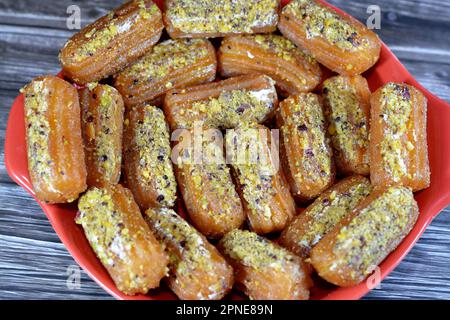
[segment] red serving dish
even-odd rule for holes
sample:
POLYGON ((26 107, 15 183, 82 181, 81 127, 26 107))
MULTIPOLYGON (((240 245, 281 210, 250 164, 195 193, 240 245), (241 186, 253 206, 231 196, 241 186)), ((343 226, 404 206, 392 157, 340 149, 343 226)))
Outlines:
MULTIPOLYGON (((415 196, 420 208, 420 216, 414 228, 399 246, 380 265, 380 280, 384 279, 399 263, 416 242, 435 216, 450 203, 450 105, 436 97, 420 85, 411 75, 383 42, 379 63, 364 74, 372 91, 388 81, 405 82, 416 87, 423 92, 428 99, 428 136, 429 156, 431 171, 431 184, 428 189, 418 192, 415 196)), ((153 291, 147 295, 140 295, 132 297, 126 296, 118 290, 90 247, 81 228, 75 224, 74 219, 77 210, 75 204, 67 205, 49 205, 36 200, 42 208, 59 237, 78 264, 86 271, 88 275, 109 293, 119 299, 175 299, 175 295, 167 289, 163 288, 153 291)), ((13 180, 34 196, 28 173, 26 151, 23 100, 21 93, 15 100, 11 108, 6 131, 5 152, 5 162, 8 173, 13 180)), ((312 289, 312 299, 358 299, 364 295, 371 289, 364 282, 359 285, 349 288, 339 288, 323 283, 312 289)), ((346 15, 342 11, 327 4, 341 14, 346 15)), ((162 0, 155 1, 159 6, 162 0)), ((282 1, 283 5, 290 1, 282 1)), ((372 288, 376 283, 371 282, 372 288)))

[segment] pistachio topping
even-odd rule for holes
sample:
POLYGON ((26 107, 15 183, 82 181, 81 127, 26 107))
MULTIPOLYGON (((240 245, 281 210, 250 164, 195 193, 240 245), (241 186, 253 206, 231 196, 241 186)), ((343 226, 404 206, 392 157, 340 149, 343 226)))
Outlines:
POLYGON ((285 265, 294 261, 294 256, 286 250, 276 245, 270 241, 250 231, 235 229, 225 235, 220 242, 226 255, 247 267, 256 269, 269 268, 277 270, 283 270, 285 265))
POLYGON ((117 171, 117 166, 121 164, 121 152, 117 152, 114 140, 111 135, 121 129, 117 128, 113 118, 118 106, 114 98, 115 96, 115 90, 109 86, 103 86, 102 94, 99 96, 100 102, 98 106, 98 110, 100 123, 100 127, 95 137, 95 156, 100 169, 105 177, 105 181, 110 181, 111 177, 117 171))
POLYGON ((367 40, 360 36, 357 29, 354 27, 342 17, 334 11, 314 1, 308 0, 294 0, 284 7, 283 11, 292 15, 303 22, 301 25, 305 32, 307 39, 311 39, 319 37, 334 45, 338 46, 341 49, 351 51, 355 51, 367 46, 368 44, 367 40))
MULTIPOLYGON (((149 81, 161 80, 171 73, 181 69, 195 64, 207 57, 209 53, 207 47, 207 40, 203 39, 180 39, 176 40, 167 40, 155 46, 152 52, 143 57, 143 58, 122 73, 126 76, 130 76, 136 78, 135 82, 138 83, 140 79, 145 79, 149 81)), ((173 84, 169 82, 165 85, 169 89, 173 84)), ((205 72, 205 69, 199 69, 198 72, 205 72)))
POLYGON ((52 175, 52 168, 56 165, 52 159, 49 152, 49 145, 50 125, 47 118, 48 103, 51 93, 45 85, 43 80, 34 80, 25 91, 25 109, 27 140, 27 148, 29 171, 34 173, 40 177, 47 185, 50 188, 52 184, 51 173, 52 175))
POLYGON ((112 198, 111 192, 106 189, 92 188, 81 197, 78 204, 79 212, 76 218, 76 224, 82 224, 88 239, 92 247, 103 264, 107 266, 114 266, 114 260, 118 258, 126 261, 127 257, 126 254, 134 245, 134 240, 128 229, 124 224, 123 212, 117 207, 116 207, 112 198))
POLYGON ((289 98, 287 106, 290 110, 291 116, 284 117, 284 124, 280 127, 283 139, 285 145, 291 145, 290 139, 298 139, 299 148, 301 149, 302 157, 301 161, 295 161, 295 174, 301 180, 306 180, 316 182, 319 180, 322 184, 326 184, 332 168, 332 162, 331 151, 328 142, 328 138, 325 132, 325 121, 321 105, 316 94, 306 93, 308 94, 302 94, 289 98))
POLYGON ((363 149, 365 151, 363 161, 367 165, 369 161, 368 146, 369 148, 368 129, 368 125, 366 117, 360 105, 360 101, 357 94, 356 89, 343 77, 337 76, 324 81, 324 96, 328 103, 330 111, 327 115, 329 125, 328 129, 335 151, 346 161, 353 163, 360 163, 359 150, 363 149))
POLYGON ((144 183, 149 185, 153 184, 158 193, 157 199, 162 206, 172 207, 176 199, 176 183, 170 158, 171 152, 169 131, 163 113, 160 109, 146 104, 143 108, 143 118, 136 124, 135 139, 134 143, 139 151, 139 178, 144 183))
POLYGON ((304 214, 309 218, 304 228, 308 231, 300 236, 298 239, 298 244, 303 247, 309 250, 327 233, 340 221, 356 207, 360 202, 362 200, 368 196, 372 190, 372 187, 367 179, 363 179, 351 185, 351 187, 343 192, 339 192, 333 191, 325 197, 321 197, 316 200, 304 214))
POLYGON ((404 187, 391 187, 383 193, 366 207, 360 211, 356 217, 346 226, 342 228, 337 236, 333 249, 333 253, 339 260, 339 264, 347 265, 363 274, 367 275, 373 266, 378 264, 383 260, 385 256, 402 237, 409 232, 409 228, 413 225, 415 219, 413 215, 417 208, 412 191, 404 187))
POLYGON ((159 10, 153 2, 149 8, 146 7, 146 2, 142 0, 138 2, 139 8, 140 8, 133 21, 125 20, 121 16, 117 16, 111 11, 106 17, 108 20, 105 27, 98 29, 94 26, 89 31, 84 34, 84 39, 76 49, 73 56, 74 60, 77 62, 83 61, 83 60, 96 54, 96 53, 109 47, 116 37, 130 30, 136 22, 140 19, 148 20, 150 18, 159 10))
POLYGON ((192 191, 194 197, 203 210, 207 210, 211 217, 218 223, 231 223, 235 220, 234 212, 240 204, 240 201, 231 178, 230 170, 225 161, 222 144, 217 141, 211 141, 211 137, 206 134, 203 134, 197 138, 201 139, 202 148, 201 159, 194 159, 194 153, 193 148, 180 148, 180 156, 176 161, 179 169, 184 169, 183 174, 189 175, 193 183, 194 187, 192 191), (210 203, 211 199, 208 195, 208 191, 212 192, 220 200, 220 208, 214 204, 210 203))
POLYGON ((250 2, 235 0, 220 0, 216 1, 204 0, 178 0, 176 1, 168 1, 168 7, 166 13, 168 19, 171 23, 173 28, 185 33, 252 33, 254 28, 276 25, 278 18, 278 9, 279 1, 275 0, 254 0, 250 2))
POLYGON ((315 59, 310 55, 303 52, 303 51, 296 47, 294 43, 280 35, 269 34, 261 35, 263 34, 254 36, 254 41, 263 49, 275 53, 279 57, 287 61, 291 61, 295 60, 299 57, 306 59, 308 62, 313 63, 315 59))
POLYGON ((204 125, 209 127, 232 128, 236 127, 242 122, 247 122, 251 121, 260 122, 264 121, 267 116, 274 108, 274 103, 275 89, 274 87, 257 90, 240 90, 224 91, 216 98, 211 97, 204 101, 199 101, 194 103, 188 108, 183 108, 178 111, 177 120, 178 125, 182 127, 193 127, 195 121, 198 121, 204 125))
POLYGON ((146 212, 146 218, 155 234, 158 239, 166 244, 166 249, 170 257, 169 269, 177 275, 182 275, 190 278, 191 271, 200 268, 206 271, 213 271, 212 266, 210 262, 211 256, 207 246, 207 241, 201 236, 199 232, 171 209, 165 208, 159 209, 148 209, 146 212))
POLYGON ((409 89, 406 85, 393 83, 389 83, 382 88, 381 99, 381 106, 382 112, 378 121, 384 122, 384 127, 383 138, 381 142, 381 148, 382 164, 384 168, 391 176, 394 182, 398 182, 403 177, 408 175, 408 169, 404 159, 408 158, 408 146, 403 144, 402 137, 410 131, 415 129, 408 126, 412 111, 412 104, 409 89))
POLYGON ((271 201, 276 192, 272 182, 277 171, 271 151, 267 142, 270 134, 270 130, 260 129, 254 124, 250 123, 244 123, 237 129, 228 131, 226 139, 227 153, 227 157, 231 160, 233 167, 237 173, 237 177, 242 193, 248 208, 256 215, 262 215, 265 219, 270 220, 272 216, 271 201))

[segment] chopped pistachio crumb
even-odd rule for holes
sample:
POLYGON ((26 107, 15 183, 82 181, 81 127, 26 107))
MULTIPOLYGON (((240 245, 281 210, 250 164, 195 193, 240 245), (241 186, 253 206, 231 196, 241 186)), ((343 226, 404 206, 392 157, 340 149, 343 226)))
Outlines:
POLYGON ((236 171, 240 187, 247 206, 255 215, 262 216, 267 220, 272 219, 272 210, 270 205, 272 198, 276 193, 273 183, 274 176, 277 172, 277 168, 275 167, 270 148, 267 142, 270 134, 270 130, 260 130, 255 124, 249 123, 244 123, 237 129, 229 130, 226 137, 227 155, 236 171))
POLYGON ((170 258, 169 267, 175 275, 180 275, 189 276, 192 270, 200 268, 206 272, 212 272, 213 270, 210 261, 211 257, 208 249, 206 240, 201 236, 199 232, 171 209, 165 208, 159 209, 148 209, 146 212, 146 219, 149 223, 157 238, 167 244, 165 246, 170 258))
POLYGON ((122 153, 116 151, 115 139, 112 138, 112 134, 117 132, 120 129, 116 127, 114 117, 117 111, 118 105, 114 99, 115 93, 115 89, 105 85, 100 96, 100 102, 98 106, 98 112, 100 116, 100 130, 97 132, 95 140, 95 154, 97 161, 106 181, 110 181, 113 175, 121 164, 121 159, 122 153))
MULTIPOLYGON (((203 39, 179 39, 175 40, 167 40, 155 46, 152 52, 148 54, 122 73, 126 76, 134 77, 137 79, 147 79, 148 81, 152 81, 164 79, 170 73, 195 64, 207 57, 209 53, 207 47, 207 40, 203 39)), ((171 88, 174 84, 170 82, 166 83, 166 88, 171 88)))
POLYGON ((128 229, 124 224, 123 215, 115 205, 111 193, 106 189, 92 188, 81 197, 78 205, 79 213, 76 218, 76 223, 82 225, 86 235, 93 249, 103 264, 107 266, 113 266, 115 258, 126 259, 124 250, 130 250, 133 245, 134 240, 128 229))
POLYGON ((362 48, 367 45, 367 40, 363 38, 359 35, 358 30, 337 13, 323 5, 311 0, 293 0, 283 8, 283 12, 287 12, 302 21, 301 25, 304 29, 308 39, 319 37, 325 40, 331 44, 335 45, 344 50, 355 51, 362 48))
POLYGON ((270 268, 277 270, 283 270, 287 264, 295 260, 294 259, 293 255, 283 248, 278 246, 261 236, 249 231, 235 229, 226 234, 220 242, 224 249, 224 253, 244 266, 255 269, 270 268))
POLYGON ((333 249, 334 255, 339 259, 339 263, 343 265, 348 266, 362 274, 366 275, 370 272, 372 267, 379 264, 392 249, 392 245, 409 232, 408 227, 412 226, 414 217, 412 214, 418 209, 414 199, 412 191, 404 187, 391 187, 383 193, 366 207, 360 211, 356 217, 346 226, 342 228, 337 236, 333 249))
POLYGON ((139 166, 140 178, 146 184, 153 184, 158 193, 161 205, 170 207, 173 206, 176 199, 176 183, 170 158, 171 152, 169 131, 162 110, 149 105, 145 105, 143 111, 144 115, 142 121, 137 123, 135 134, 135 140, 136 146, 139 151, 139 166))
POLYGON ((89 83, 86 85, 89 90, 91 91, 95 88, 97 87, 98 83, 99 82, 92 82, 90 83, 89 83))
POLYGON ((314 59, 311 55, 304 53, 303 51, 296 47, 294 43, 287 39, 282 36, 271 34, 262 34, 254 36, 255 42, 264 50, 273 52, 279 57, 287 61, 291 61, 295 60, 299 57, 305 59, 311 63, 313 63, 314 59))
POLYGON ((382 112, 379 120, 385 123, 382 142, 381 143, 381 148, 382 164, 384 168, 391 176, 394 182, 400 181, 402 177, 408 174, 408 169, 404 159, 408 158, 407 154, 409 151, 407 147, 402 144, 402 137, 411 130, 408 126, 412 111, 412 104, 410 98, 409 88, 405 85, 393 83, 389 83, 382 88, 381 101, 381 108, 382 112))
POLYGON ((173 28, 185 33, 252 33, 254 27, 255 28, 276 25, 278 18, 278 13, 277 15, 279 0, 254 0, 250 2, 237 0, 220 0, 216 1, 204 0, 178 0, 176 1, 168 1, 168 7, 166 13, 168 19, 171 23, 173 28))
POLYGON ((369 161, 368 146, 368 125, 366 117, 360 105, 360 102, 356 90, 344 77, 336 76, 325 81, 323 85, 325 94, 324 96, 330 109, 328 115, 329 131, 334 148, 339 156, 345 161, 351 163, 356 164, 360 164, 359 153, 360 150, 364 150, 363 163, 368 165, 369 161))
POLYGON ((25 91, 25 105, 24 103, 26 121, 27 141, 27 149, 29 170, 40 177, 50 188, 52 184, 51 176, 52 168, 55 164, 50 155, 48 146, 50 131, 50 125, 47 118, 48 104, 50 93, 43 80, 34 80, 25 91))
POLYGON ((366 178, 350 185, 352 186, 343 192, 338 193, 334 191, 327 197, 321 197, 316 200, 304 214, 310 218, 307 223, 307 225, 302 227, 307 231, 298 238, 298 244, 304 247, 308 250, 312 248, 316 243, 359 204, 361 200, 368 196, 372 190, 370 183, 366 178))
POLYGON ((324 186, 327 182, 331 173, 332 163, 332 156, 328 138, 325 133, 325 121, 321 105, 316 94, 308 93, 291 97, 283 108, 289 108, 292 116, 288 117, 284 117, 284 123, 280 129, 283 136, 283 139, 286 145, 290 145, 290 139, 298 139, 298 144, 302 155, 300 167, 296 167, 295 174, 301 181, 321 182, 324 186))
POLYGON ((204 101, 200 101, 193 103, 189 108, 181 109, 184 113, 178 112, 177 118, 177 123, 182 127, 193 127, 195 121, 203 122, 202 124, 209 127, 232 128, 236 127, 242 122, 247 122, 251 121, 260 122, 264 121, 269 113, 274 109, 274 102, 275 88, 267 88, 259 90, 240 90, 224 91, 216 98, 210 98, 204 101))

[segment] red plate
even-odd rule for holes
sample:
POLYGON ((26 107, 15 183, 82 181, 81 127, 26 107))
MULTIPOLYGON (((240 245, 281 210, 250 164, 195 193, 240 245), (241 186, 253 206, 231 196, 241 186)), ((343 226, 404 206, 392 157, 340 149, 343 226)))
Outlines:
MULTIPOLYGON (((432 175, 430 187, 416 194, 416 199, 420 208, 420 216, 414 228, 394 252, 389 255, 380 265, 381 279, 385 278, 398 264, 414 245, 434 217, 450 203, 450 105, 430 93, 417 82, 383 42, 380 59, 376 66, 364 74, 368 81, 372 92, 388 81, 405 82, 416 87, 424 93, 428 100, 428 135, 429 157, 432 175)), ((76 205, 49 205, 36 200, 42 208, 59 237, 78 264, 87 272, 89 276, 113 296, 119 299, 172 299, 176 297, 167 289, 152 291, 149 295, 127 296, 118 291, 108 274, 94 254, 89 245, 82 230, 74 221, 76 210, 76 205)), ((23 101, 23 97, 21 93, 12 105, 7 125, 5 147, 5 164, 10 177, 34 197, 27 169, 23 101)), ((370 290, 364 281, 359 285, 349 288, 338 288, 328 285, 323 285, 312 289, 312 299, 358 299, 364 295, 370 290)), ((345 14, 340 10, 332 7, 341 14, 345 14)), ((289 1, 281 1, 285 4, 289 1)), ((160 4, 161 0, 155 1, 160 4)))

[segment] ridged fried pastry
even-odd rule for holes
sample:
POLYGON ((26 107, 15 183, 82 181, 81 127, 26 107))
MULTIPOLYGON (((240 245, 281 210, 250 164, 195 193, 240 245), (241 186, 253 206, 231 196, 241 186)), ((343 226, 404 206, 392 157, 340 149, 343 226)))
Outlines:
POLYGON ((85 84, 98 81, 119 71, 149 51, 159 39, 163 31, 162 15, 158 7, 150 0, 131 0, 93 23, 87 26, 70 38, 60 52, 59 58, 62 65, 64 75, 79 84, 85 84))
POLYGON ((220 238, 228 232, 242 225, 246 217, 242 205, 231 176, 230 170, 225 161, 221 132, 217 130, 194 130, 184 130, 179 138, 184 141, 178 143, 173 150, 178 156, 174 161, 177 181, 181 191, 187 211, 192 222, 197 229, 209 238, 220 238), (202 146, 201 155, 196 157, 194 146, 202 146))
POLYGON ((412 188, 414 192, 428 187, 430 183, 430 174, 427 141, 427 99, 421 92, 414 87, 406 84, 388 83, 372 94, 371 99, 370 159, 370 175, 373 186, 381 186, 401 184, 412 188))
POLYGON ((80 193, 84 192, 86 188, 86 169, 81 131, 79 100, 77 90, 70 84, 62 79, 50 76, 36 78, 22 90, 24 94, 24 105, 28 166, 30 178, 36 198, 47 203, 58 203, 71 202, 77 199, 80 193))
POLYGON ((100 187, 109 184, 117 184, 120 178, 122 155, 122 141, 124 114, 124 106, 122 98, 115 88, 106 85, 98 85, 92 89, 86 88, 82 89, 79 93, 81 109, 82 131, 85 149, 85 155, 87 171, 87 183, 89 187, 95 186, 100 187))
POLYGON ((128 295, 134 295, 140 293, 145 294, 149 289, 158 287, 167 270, 168 258, 160 244, 152 233, 141 214, 137 205, 134 201, 131 191, 119 185, 102 188, 92 188, 81 197, 78 205, 79 211, 76 218, 76 223, 81 224, 88 240, 93 250, 110 275, 119 290, 128 295))
POLYGON ((163 18, 167 31, 172 38, 196 38, 219 37, 237 34, 266 33, 275 31, 278 20, 278 16, 280 0, 254 0, 250 1, 230 0, 219 0, 215 1, 203 0, 164 0, 165 9, 163 18))
POLYGON ((171 89, 196 85, 215 80, 217 66, 215 49, 209 41, 204 39, 180 39, 178 40, 167 40, 156 45, 151 52, 147 54, 135 63, 122 71, 115 78, 114 85, 123 96, 127 106, 137 105, 146 102, 153 104, 158 103, 162 103, 164 94, 171 89))
POLYGON ((221 128, 223 129, 234 128, 243 122, 254 121, 260 123, 265 121, 271 117, 278 106, 277 92, 274 86, 274 82, 269 76, 253 74, 231 78, 217 82, 187 88, 180 90, 173 90, 167 93, 164 103, 164 110, 168 121, 172 129, 181 128, 192 128, 195 124, 207 127, 221 128))
POLYGON ((309 298, 309 289, 312 284, 309 274, 309 270, 301 260, 301 259, 283 248, 252 232, 240 230, 233 230, 224 237, 220 242, 218 246, 220 251, 225 255, 234 268, 237 287, 249 296, 253 300, 305 300, 309 298))
POLYGON ((370 91, 368 85, 367 80, 361 76, 357 75, 352 77, 341 76, 337 76, 327 79, 323 84, 322 95, 324 103, 324 111, 328 124, 328 129, 334 151, 335 160, 337 171, 343 175, 358 174, 365 175, 369 175, 369 132, 370 110, 370 91))
POLYGON ((311 251, 311 260, 312 264, 320 276, 333 284, 346 287, 355 285, 361 282, 394 250, 413 227, 418 217, 419 211, 411 189, 404 187, 377 188, 350 213, 324 237, 318 243, 311 251))
POLYGON ((171 159, 170 133, 162 111, 155 107, 147 104, 140 106, 136 106, 126 112, 123 141, 124 145, 123 152, 123 171, 126 183, 132 192, 138 204, 142 210, 152 207, 172 207, 176 199, 176 184, 171 159))
POLYGON ((227 131, 226 138, 226 144, 227 160, 232 166, 239 193, 241 197, 251 230, 259 234, 265 234, 283 230, 296 213, 295 203, 289 191, 289 187, 276 158, 278 154, 277 144, 269 129, 261 125, 245 124, 236 129, 227 131))
POLYGON ((316 197, 334 183, 335 175, 335 169, 330 140, 326 129, 322 106, 320 99, 317 95, 310 93, 302 94, 292 96, 280 103, 280 107, 277 113, 277 124, 280 129, 281 143, 280 147, 281 155, 281 161, 292 193, 297 199, 302 201, 312 199, 316 197))
POLYGON ((229 291, 233 285, 233 271, 231 267, 220 254, 215 247, 208 242, 205 237, 172 210, 167 208, 160 209, 150 209, 146 211, 145 219, 159 240, 163 243, 170 258, 169 269, 169 276, 167 280, 168 285, 181 300, 218 300, 224 297, 229 291))
POLYGON ((275 80, 277 88, 283 95, 291 95, 311 91, 321 82, 321 72, 319 64, 310 55, 306 54, 298 48, 290 41, 281 36, 271 34, 269 35, 241 36, 236 36, 223 39, 219 51, 219 68, 222 76, 228 77, 258 72, 268 75, 275 80))
POLYGON ((303 258, 309 257, 309 253, 316 243, 346 216, 351 213, 356 206, 371 193, 372 187, 368 179, 361 176, 352 176, 340 181, 323 193, 310 205, 293 220, 283 231, 279 239, 281 245, 297 255, 303 258))
POLYGON ((348 76, 360 74, 372 67, 379 59, 381 44, 378 36, 353 17, 349 16, 341 16, 333 10, 314 0, 293 0, 283 8, 280 17, 278 27, 282 34, 293 42, 298 46, 306 50, 310 53, 322 64, 331 70, 343 75, 348 75, 348 76))

